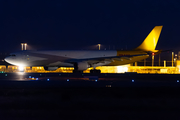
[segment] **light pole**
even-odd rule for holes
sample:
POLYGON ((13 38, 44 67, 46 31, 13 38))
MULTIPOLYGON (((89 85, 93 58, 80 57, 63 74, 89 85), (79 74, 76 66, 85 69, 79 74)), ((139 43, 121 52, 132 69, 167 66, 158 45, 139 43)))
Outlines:
POLYGON ((21 48, 23 52, 24 49, 25 51, 27 47, 27 43, 21 43, 21 48))
POLYGON ((176 67, 177 64, 177 54, 175 54, 174 63, 176 67))
POLYGON ((164 60, 164 67, 166 67, 166 60, 164 60))
POLYGON ((173 64, 174 56, 174 52, 172 52, 172 66, 173 68, 173 64))
POLYGON ((26 47, 24 47, 26 51, 26 49, 27 43, 24 43, 24 46, 26 47))
POLYGON ((100 51, 101 44, 98 44, 99 48, 100 51))
POLYGON ((154 53, 152 53, 152 68, 154 65, 154 53))
POLYGON ((23 43, 21 43, 21 48, 23 52, 23 43))

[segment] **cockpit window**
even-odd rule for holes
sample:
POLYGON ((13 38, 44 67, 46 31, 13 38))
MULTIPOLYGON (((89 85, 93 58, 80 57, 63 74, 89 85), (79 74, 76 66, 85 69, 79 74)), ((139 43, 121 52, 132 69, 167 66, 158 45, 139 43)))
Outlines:
POLYGON ((15 54, 11 54, 8 56, 17 56, 15 54))

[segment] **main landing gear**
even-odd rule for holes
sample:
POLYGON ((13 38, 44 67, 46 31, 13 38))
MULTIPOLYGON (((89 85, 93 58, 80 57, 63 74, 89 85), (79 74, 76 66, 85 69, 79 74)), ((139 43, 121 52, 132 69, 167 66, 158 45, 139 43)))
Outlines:
POLYGON ((83 71, 77 70, 73 70, 73 73, 83 73, 83 71))
POLYGON ((89 71, 91 72, 89 73, 96 73, 100 74, 101 72, 101 70, 94 69, 89 71))
MULTIPOLYGON (((78 63, 74 63, 74 68, 73 73, 83 73, 83 68, 84 70, 88 68, 87 64, 86 66, 87 62, 84 66, 84 64, 79 64, 79 65, 78 67, 78 63), (80 66, 80 71, 79 69, 80 66)), ((102 72, 100 70, 94 69, 97 67, 93 67, 92 71, 91 69, 90 72, 92 74, 96 73, 99 74, 102 72)))
MULTIPOLYGON (((96 73, 100 74, 101 72, 101 70, 98 70, 94 69, 89 71, 91 72, 89 73, 94 73, 92 74, 96 73)), ((83 71, 77 70, 73 70, 73 73, 83 73, 83 71)))

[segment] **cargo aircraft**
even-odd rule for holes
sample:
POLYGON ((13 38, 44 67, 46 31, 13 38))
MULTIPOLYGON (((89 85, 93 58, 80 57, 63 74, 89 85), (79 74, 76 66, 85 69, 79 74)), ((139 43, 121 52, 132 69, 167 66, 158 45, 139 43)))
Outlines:
POLYGON ((31 66, 29 67, 36 66, 44 66, 45 70, 55 70, 59 67, 74 67, 74 73, 79 72, 81 72, 86 69, 91 67, 95 68, 90 71, 92 73, 100 72, 101 71, 94 69, 98 66, 114 66, 128 64, 136 62, 147 58, 153 54, 157 54, 161 52, 160 50, 155 50, 158 41, 162 28, 162 26, 155 26, 142 43, 141 45, 134 49, 130 51, 109 50, 97 50, 99 51, 91 50, 64 50, 44 51, 23 51, 9 54, 11 55, 7 57, 6 56, 5 61, 13 65, 20 66, 18 67, 22 67, 31 66))

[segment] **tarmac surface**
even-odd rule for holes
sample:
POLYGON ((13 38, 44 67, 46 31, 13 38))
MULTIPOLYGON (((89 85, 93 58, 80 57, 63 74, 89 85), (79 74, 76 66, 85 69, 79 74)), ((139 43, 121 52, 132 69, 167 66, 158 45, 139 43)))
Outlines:
POLYGON ((180 87, 180 74, 139 74, 135 73, 115 74, 95 74, 85 73, 81 74, 81 73, 76 74, 68 73, 26 73, 20 72, 16 73, 0 73, 0 87, 5 87, 11 85, 13 86, 11 87, 17 87, 19 83, 24 85, 23 86, 27 84, 30 87, 32 83, 33 88, 35 86, 42 88, 40 87, 58 87, 56 88, 63 87, 163 87, 161 86, 170 87, 180 87), (7 84, 7 85, 4 84, 8 83, 7 84))
POLYGON ((180 119, 179 113, 180 111, 180 84, 178 80, 180 79, 180 75, 167 74, 163 75, 157 74, 137 74, 133 73, 117 74, 76 74, 48 73, 44 74, 42 73, 0 73, 0 116, 1 120, 24 120, 24 119, 28 120, 32 119, 36 120, 53 119, 76 119, 80 120, 89 119, 106 119, 139 119, 174 119, 172 120, 180 119))

